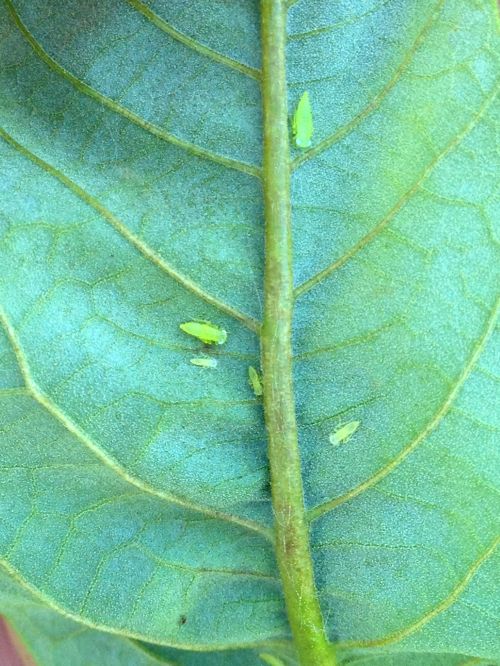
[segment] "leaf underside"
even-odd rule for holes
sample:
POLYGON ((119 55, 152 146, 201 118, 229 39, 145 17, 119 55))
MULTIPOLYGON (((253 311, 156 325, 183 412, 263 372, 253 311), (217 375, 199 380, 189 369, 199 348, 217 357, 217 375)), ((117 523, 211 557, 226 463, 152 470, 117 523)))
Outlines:
MULTIPOLYGON (((248 384, 248 366, 260 368, 258 323, 262 316, 263 212, 260 177, 261 147, 259 3, 168 0, 0 0, 0 565, 0 608, 41 666, 117 665, 260 665, 259 653, 277 654, 288 665, 294 661, 272 542, 272 517, 262 405, 248 384), (189 363, 204 347, 180 331, 180 322, 207 319, 228 331, 227 343, 209 351, 219 363, 210 372, 189 363)), ((329 637, 339 645, 339 663, 375 666, 445 666, 500 663, 498 378, 500 370, 496 321, 499 277, 498 36, 495 4, 489 0, 367 0, 359 3, 300 0, 290 3, 288 53, 289 109, 307 89, 314 107, 313 147, 292 151, 295 300, 294 377, 304 484, 317 586, 329 637), (333 448, 328 437, 340 423, 361 422, 350 440, 333 448)))

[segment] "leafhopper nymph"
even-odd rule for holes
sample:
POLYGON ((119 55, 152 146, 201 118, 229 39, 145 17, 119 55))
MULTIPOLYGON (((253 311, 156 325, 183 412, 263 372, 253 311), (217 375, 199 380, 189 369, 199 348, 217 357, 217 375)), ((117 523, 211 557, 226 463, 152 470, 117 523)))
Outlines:
POLYGON ((248 366, 248 375, 249 383, 254 393, 258 397, 263 395, 263 389, 260 375, 257 371, 253 366, 248 366))
POLYGON ((190 363, 196 366, 204 368, 216 368, 218 363, 216 359, 203 357, 194 358, 190 359, 190 363))
POLYGON ((292 123, 292 132, 295 144, 299 148, 307 148, 311 146, 312 141, 311 141, 314 130, 312 110, 308 91, 305 91, 300 98, 293 116, 292 123))
POLYGON ((331 445, 338 446, 342 444, 347 443, 354 434, 358 429, 361 423, 360 421, 355 420, 342 424, 341 424, 330 434, 329 438, 331 445))
POLYGON ((227 332, 222 328, 208 321, 201 320, 199 321, 191 321, 180 324, 181 330, 190 335, 200 340, 205 344, 209 345, 216 344, 220 345, 225 343, 227 339, 227 332))

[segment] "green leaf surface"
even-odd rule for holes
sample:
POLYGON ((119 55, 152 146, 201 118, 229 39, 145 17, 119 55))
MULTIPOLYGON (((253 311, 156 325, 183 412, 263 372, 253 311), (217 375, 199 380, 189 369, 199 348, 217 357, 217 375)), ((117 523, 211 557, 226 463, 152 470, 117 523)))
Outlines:
POLYGON ((5 613, 11 626, 29 649, 37 664, 48 666, 159 666, 252 666, 259 662, 257 650, 242 650, 204 653, 160 647, 134 640, 124 636, 118 636, 98 631, 69 619, 39 603, 37 598, 16 584, 4 573, 0 573, 0 612, 5 613))
MULTIPOLYGON (((258 326, 262 316, 263 225, 259 18, 258 1, 221 2, 170 0, 0 0, 0 564, 32 597, 13 591, 5 611, 43 666, 56 666, 96 644, 116 655, 117 665, 149 666, 156 658, 136 651, 136 639, 177 653, 178 664, 260 664, 258 652, 289 648, 290 635, 273 548, 273 521, 262 405, 248 384, 248 366, 260 367, 258 326), (180 331, 180 323, 207 320, 228 331, 227 343, 209 351, 180 331), (219 362, 210 372, 191 364, 189 359, 208 353, 219 362), (62 652, 50 656, 60 630, 62 652)), ((292 150, 293 259, 297 298, 294 319, 294 379, 304 485, 317 587, 330 640, 339 644, 341 662, 380 666, 500 663, 499 440, 497 315, 499 278, 498 17, 492 0, 298 0, 289 6, 287 63, 289 110, 307 89, 314 101, 314 140, 309 150, 292 150), (328 438, 340 422, 361 422, 351 440, 333 448, 328 438)))
MULTIPOLYGON (((110 666, 250 666, 267 663, 259 655, 271 655, 279 659, 287 666, 292 666, 296 663, 287 651, 279 648, 268 649, 264 652, 257 650, 242 650, 204 653, 161 647, 98 631, 68 619, 40 604, 35 597, 14 583, 11 578, 0 572, 0 611, 7 614, 10 625, 22 639, 38 663, 48 666, 85 666, 103 664, 110 666)), ((372 656, 361 651, 347 651, 340 659, 341 666, 474 666, 489 666, 487 661, 462 655, 402 654, 372 656)))
MULTIPOLYGON (((271 652, 261 652, 254 650, 243 650, 205 653, 165 648, 93 630, 66 618, 39 604, 34 597, 15 584, 4 574, 0 574, 0 610, 8 613, 9 623, 30 650, 37 662, 49 666, 85 666, 104 663, 108 666, 250 666, 267 663, 259 655, 272 655, 287 666, 297 663, 285 652, 275 649, 271 652)), ((489 666, 486 661, 461 655, 408 654, 375 656, 354 652, 342 655, 340 662, 343 666, 474 666, 489 666)))

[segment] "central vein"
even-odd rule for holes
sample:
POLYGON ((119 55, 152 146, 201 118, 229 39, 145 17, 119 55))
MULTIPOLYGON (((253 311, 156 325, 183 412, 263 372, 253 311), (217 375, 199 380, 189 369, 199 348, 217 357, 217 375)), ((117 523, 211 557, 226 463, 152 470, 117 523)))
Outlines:
POLYGON ((300 457, 298 444, 292 376, 291 336, 293 309, 293 290, 290 191, 290 161, 285 57, 286 39, 286 3, 282 0, 261 0, 262 84, 264 136, 263 181, 265 212, 265 243, 266 253, 264 279, 265 300, 262 333, 262 363, 264 387, 264 409, 268 437, 273 506, 276 524, 276 553, 282 581, 287 611, 296 649, 302 666, 332 666, 336 662, 326 637, 314 579, 309 540, 309 530, 305 516, 300 457))

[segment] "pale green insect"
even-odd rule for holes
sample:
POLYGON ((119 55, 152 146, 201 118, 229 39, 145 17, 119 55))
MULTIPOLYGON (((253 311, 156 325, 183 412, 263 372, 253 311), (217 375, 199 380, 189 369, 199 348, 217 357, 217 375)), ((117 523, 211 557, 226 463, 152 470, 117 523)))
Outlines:
POLYGON ((190 359, 190 363, 196 366, 207 368, 213 368, 217 367, 217 363, 218 363, 216 359, 203 357, 195 358, 190 359))
POLYGON ((285 666, 283 661, 279 658, 272 655, 268 653, 260 653, 258 656, 262 661, 270 666, 285 666))
POLYGON ((257 371, 253 366, 248 366, 248 375, 249 383, 253 391, 256 396, 262 396, 263 392, 263 389, 260 375, 257 371))
POLYGON ((292 132, 296 147, 306 148, 311 146, 311 140, 314 130, 312 110, 308 91, 305 91, 300 98, 293 116, 292 123, 292 132))
POLYGON ((198 321, 191 321, 180 324, 180 329, 190 335, 197 338, 207 345, 216 344, 224 344, 227 338, 227 332, 222 328, 208 321, 200 320, 198 321))
POLYGON ((342 444, 347 443, 353 435, 358 429, 361 423, 360 421, 354 420, 343 424, 339 424, 335 431, 330 434, 329 439, 330 443, 335 446, 342 444))

